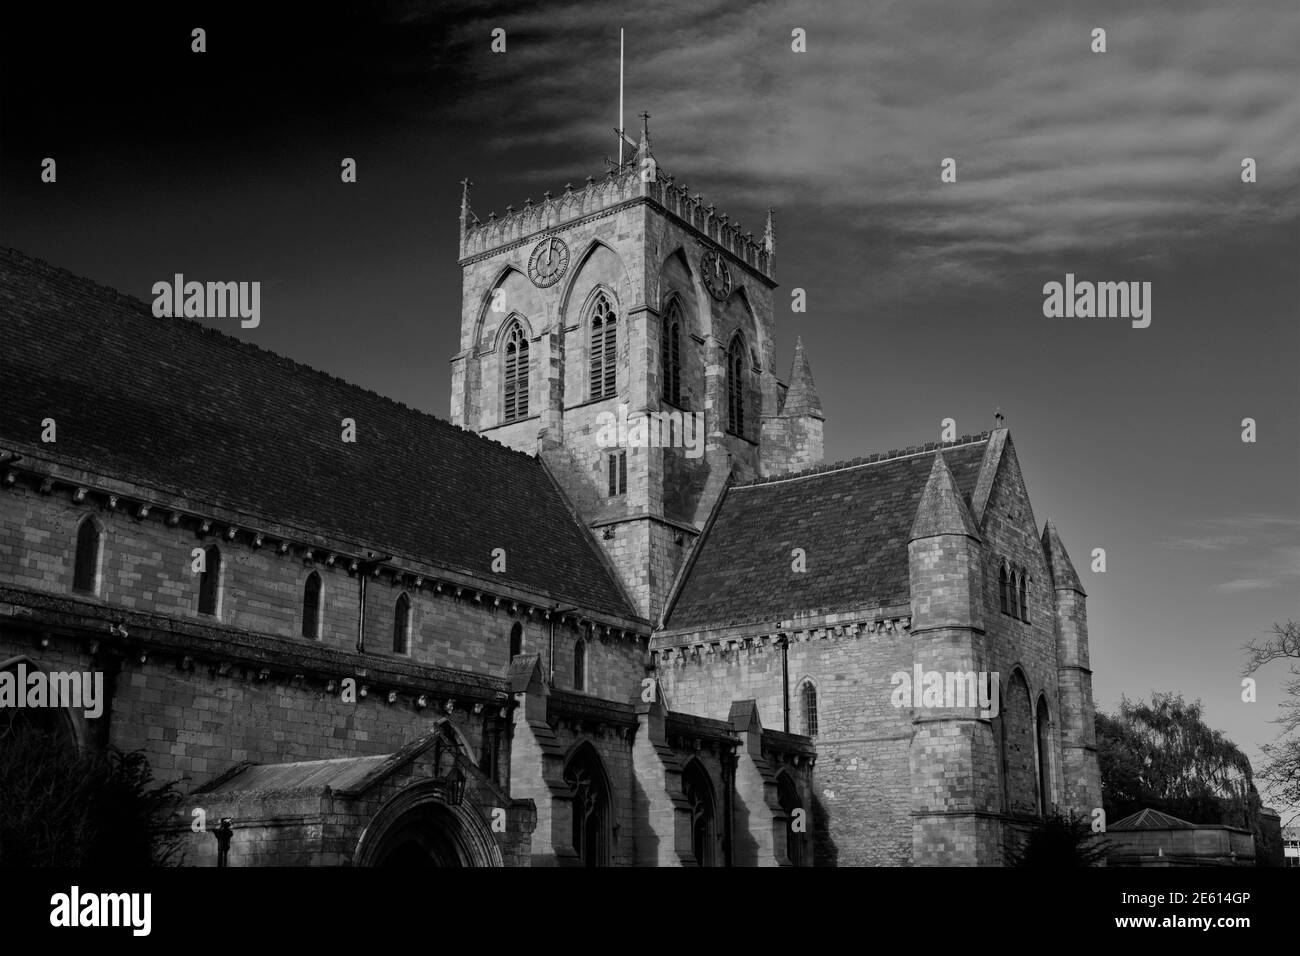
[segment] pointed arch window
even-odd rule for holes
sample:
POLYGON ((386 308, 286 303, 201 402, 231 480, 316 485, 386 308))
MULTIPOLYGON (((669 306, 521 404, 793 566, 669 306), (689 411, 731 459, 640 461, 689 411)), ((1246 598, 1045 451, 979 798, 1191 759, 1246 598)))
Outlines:
POLYGON ((744 436, 744 416, 745 394, 744 371, 745 347, 740 335, 732 339, 727 358, 728 427, 732 433, 744 436))
POLYGON ((198 613, 217 617, 219 608, 220 585, 222 558, 219 548, 213 544, 204 550, 204 569, 200 576, 198 613))
POLYGON ((1037 710, 1036 738, 1038 758, 1038 806, 1040 814, 1046 815, 1051 807, 1051 780, 1050 769, 1051 745, 1050 721, 1045 697, 1040 697, 1037 710))
POLYGON ((1010 575, 1009 582, 1009 597, 1010 613, 1012 617, 1019 618, 1020 614, 1017 600, 1019 583, 1017 571, 1013 568, 1010 575))
POLYGON ((810 681, 806 681, 801 689, 800 700, 804 732, 808 737, 815 737, 818 733, 818 704, 816 686, 810 681))
POLYGON ((586 691, 587 671, 587 645, 585 640, 580 638, 575 645, 573 659, 573 686, 575 690, 586 691))
POLYGON ((599 758, 589 744, 584 744, 563 772, 563 778, 572 795, 571 830, 572 847, 583 864, 589 867, 608 866, 610 862, 610 797, 605 774, 599 758))
POLYGON ((778 797, 782 810, 787 814, 786 829, 786 854, 793 866, 806 866, 805 852, 805 839, 806 831, 802 828, 796 829, 795 821, 797 817, 803 820, 803 826, 806 826, 807 814, 797 815, 796 811, 802 809, 799 793, 788 773, 783 773, 778 776, 778 797))
POLYGON ((521 323, 516 319, 512 323, 505 337, 504 366, 502 377, 504 390, 503 397, 503 420, 507 423, 527 418, 529 406, 529 344, 521 323))
POLYGON ((93 594, 98 592, 98 573, 102 544, 102 534, 94 519, 88 515, 82 521, 77 531, 75 551, 73 587, 76 591, 93 594))
POLYGON ((705 867, 716 865, 716 834, 714 801, 711 782, 698 759, 690 761, 682 777, 683 794, 691 808, 692 851, 698 866, 705 867))
POLYGON ((321 576, 318 572, 314 571, 307 577, 303 591, 302 626, 302 636, 312 639, 319 639, 321 635, 321 616, 323 589, 321 576))
POLYGON ((395 607, 393 630, 393 652, 399 654, 409 654, 409 646, 411 615, 411 603, 407 593, 402 593, 397 599, 395 607))
POLYGON ((523 628, 521 622, 516 622, 511 629, 509 641, 509 656, 511 660, 523 653, 523 628))
POLYGON ((1028 611, 1027 572, 1022 570, 1019 580, 1018 603, 1020 612, 1019 617, 1024 623, 1029 623, 1028 611))
POLYGON ((663 324, 661 344, 662 396, 665 401, 675 405, 681 405, 681 390, 680 385, 681 373, 680 340, 681 329, 680 314, 676 299, 673 299, 663 324))
POLYGON ((606 294, 602 292, 597 295, 592 309, 590 325, 590 391, 592 400, 612 397, 616 392, 617 334, 617 319, 606 294))
POLYGON ((1007 568, 1004 563, 999 570, 999 584, 1000 606, 1001 613, 1005 614, 1009 613, 1009 578, 1007 568))

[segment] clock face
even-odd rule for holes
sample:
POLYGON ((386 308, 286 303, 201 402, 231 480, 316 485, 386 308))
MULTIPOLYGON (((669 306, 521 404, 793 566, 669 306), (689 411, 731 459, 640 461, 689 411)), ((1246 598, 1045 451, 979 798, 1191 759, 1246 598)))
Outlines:
POLYGON ((731 291, 731 278, 725 262, 720 254, 715 250, 709 250, 702 255, 700 262, 701 274, 705 286, 713 297, 720 301, 725 300, 731 291))
POLYGON ((534 249, 529 260, 528 275, 532 282, 539 287, 546 287, 554 284, 565 274, 569 261, 569 249, 563 240, 554 236, 542 240, 534 249))

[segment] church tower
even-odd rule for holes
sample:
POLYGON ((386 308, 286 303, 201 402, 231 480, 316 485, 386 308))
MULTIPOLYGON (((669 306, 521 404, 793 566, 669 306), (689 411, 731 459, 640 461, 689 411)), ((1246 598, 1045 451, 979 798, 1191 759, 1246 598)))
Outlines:
POLYGON ((771 214, 759 238, 659 168, 651 150, 646 113, 640 138, 624 162, 609 161, 607 175, 561 192, 481 220, 470 209, 468 180, 462 192, 459 252, 463 283, 460 349, 452 360, 451 422, 525 452, 539 455, 609 555, 638 611, 657 620, 676 575, 730 476, 744 480, 818 463, 821 456, 821 408, 801 348, 795 360, 796 402, 786 410, 787 386, 776 378, 773 307, 775 234, 771 214))

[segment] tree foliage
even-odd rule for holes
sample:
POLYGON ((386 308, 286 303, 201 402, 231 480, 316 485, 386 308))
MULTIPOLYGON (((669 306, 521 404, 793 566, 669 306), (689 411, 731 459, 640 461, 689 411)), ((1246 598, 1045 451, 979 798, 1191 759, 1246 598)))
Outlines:
POLYGON ((178 798, 175 782, 151 787, 152 772, 144 752, 124 753, 114 748, 104 752, 79 752, 64 740, 37 727, 14 724, 0 738, 0 867, 94 867, 131 868, 170 865, 177 861, 179 837, 164 835, 163 823, 178 798))
POLYGON ((1041 869, 1064 869, 1097 866, 1104 860, 1109 848, 1109 842, 1092 833, 1090 818, 1072 812, 1064 816, 1055 806, 1041 827, 1030 832, 1023 841, 1004 845, 1003 852, 1007 866, 1041 869))
MULTIPOLYGON (((1288 671, 1292 677, 1283 684, 1284 700, 1281 705, 1282 713, 1274 722, 1283 726, 1276 742, 1260 747, 1266 762, 1259 775, 1266 783, 1270 796, 1293 807, 1300 805, 1300 667, 1293 663, 1288 671)), ((1250 675, 1269 663, 1281 660, 1300 660, 1300 628, 1295 621, 1289 621, 1284 625, 1274 624, 1272 633, 1266 640, 1247 644, 1248 661, 1242 673, 1250 675)))
POLYGON ((1179 693, 1154 693, 1150 702, 1122 699, 1117 714, 1096 713, 1096 730, 1104 809, 1111 822, 1148 807, 1194 823, 1231 825, 1258 831, 1261 804, 1248 757, 1230 740, 1204 723, 1202 702, 1187 703, 1179 693))

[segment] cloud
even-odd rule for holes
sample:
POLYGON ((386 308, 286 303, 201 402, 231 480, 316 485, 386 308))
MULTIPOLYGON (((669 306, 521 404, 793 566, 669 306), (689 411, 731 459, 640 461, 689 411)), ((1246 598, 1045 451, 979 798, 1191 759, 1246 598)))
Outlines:
MULTIPOLYGON (((1133 258, 1162 256, 1171 244, 1211 244, 1238 230, 1297 219, 1300 123, 1294 103, 1300 72, 1294 57, 1300 31, 1291 0, 1265 0, 1245 6, 1210 3, 1153 3, 1047 16, 1030 3, 941 5, 925 0, 870 5, 837 0, 806 9, 772 1, 743 5, 666 0, 652 5, 564 3, 488 13, 469 5, 439 57, 468 71, 454 108, 464 118, 492 115, 490 149, 521 154, 539 188, 554 188, 589 171, 602 174, 599 157, 614 150, 618 27, 627 29, 628 116, 650 108, 657 159, 665 171, 706 187, 722 207, 776 208, 832 217, 837 228, 878 233, 895 266, 915 275, 939 267, 992 280, 1015 257, 1054 257, 1122 249, 1133 258), (508 53, 487 55, 488 36, 496 25, 509 31, 508 53), (1094 19, 1106 23, 1108 53, 1089 52, 1094 19), (940 184, 938 164, 949 155, 958 161, 958 183, 940 184), (1242 185, 1239 164, 1246 155, 1259 162, 1259 183, 1242 185), (790 52, 791 27, 807 29, 808 53, 790 52), (574 169, 575 156, 591 155, 591 170, 574 169)), ((405 17, 448 16, 447 11, 401 7, 405 17)))
POLYGON ((1236 576, 1213 586, 1213 590, 1223 593, 1235 593, 1279 587, 1295 587, 1300 576, 1300 519, 1283 515, 1249 514, 1240 516, 1201 520, 1192 524, 1193 534, 1167 540, 1164 545, 1168 549, 1213 554, 1225 572, 1236 576))
POLYGON ((1271 540, 1284 540, 1293 541, 1300 538, 1300 518, 1282 515, 1256 514, 1247 514, 1240 516, 1198 520, 1190 523, 1190 527, 1199 533, 1170 539, 1163 543, 1165 547, 1177 550, 1214 551, 1250 546, 1258 547, 1271 540))

